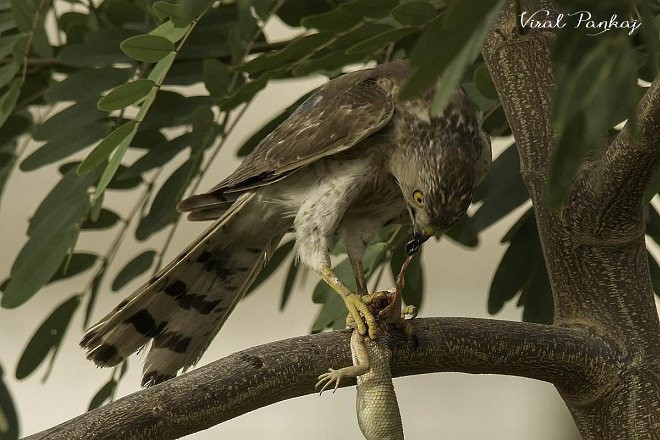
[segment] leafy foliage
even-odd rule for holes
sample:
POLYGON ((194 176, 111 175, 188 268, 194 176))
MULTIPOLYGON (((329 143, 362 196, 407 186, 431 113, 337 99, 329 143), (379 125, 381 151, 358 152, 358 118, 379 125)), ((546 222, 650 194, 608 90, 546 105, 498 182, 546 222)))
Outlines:
MULTIPOLYGON (((248 104, 269 82, 314 74, 334 78, 351 65, 408 57, 414 73, 401 92, 403 99, 438 83, 433 112, 441 112, 451 91, 460 84, 484 114, 483 127, 493 138, 512 133, 490 76, 478 52, 502 1, 417 0, 243 0, 232 2, 205 0, 153 1, 131 0, 66 1, 0 0, 0 198, 13 172, 33 172, 56 166, 63 175, 32 215, 27 231, 28 238, 2 287, 2 308, 18 307, 55 280, 76 276, 86 279, 86 286, 55 309, 32 336, 19 362, 16 377, 25 378, 50 356, 51 363, 70 323, 84 301, 84 322, 89 324, 98 294, 104 294, 103 280, 113 274, 112 290, 118 290, 159 264, 180 219, 174 207, 185 193, 194 191, 248 104), (135 239, 156 247, 154 233, 169 230, 161 250, 144 250, 114 275, 109 268, 129 229, 136 223, 135 239), (297 37, 285 42, 270 42, 261 31, 273 15, 301 31, 297 37), (80 236, 110 230, 117 235, 103 255, 76 249, 80 236), (115 212, 106 207, 104 193, 119 191, 139 201, 129 212, 115 212), (177 87, 203 83, 209 94, 194 97, 177 87), (44 23, 47 16, 57 17, 57 31, 47 33, 44 23), (161 169, 173 164, 175 171, 160 181, 161 169), (125 158, 129 150, 142 155, 130 165, 125 158), (25 151, 29 140, 43 143, 35 150, 25 151)), ((552 118, 558 135, 548 189, 555 208, 563 202, 584 158, 598 162, 608 132, 615 134, 614 126, 632 116, 642 91, 636 79, 651 81, 657 73, 657 8, 642 0, 634 10, 622 0, 568 2, 557 1, 567 12, 587 8, 597 14, 633 15, 644 23, 633 37, 614 31, 593 38, 568 26, 560 31, 553 50, 557 80, 552 118)), ((495 313, 517 296, 525 321, 552 322, 552 305, 550 289, 532 211, 528 210, 502 239, 507 248, 495 274, 488 297, 489 312, 495 313)), ((478 247, 480 233, 529 201, 514 143, 500 155, 473 198, 477 207, 446 235, 463 246, 478 247)), ((369 246, 363 265, 371 285, 377 285, 387 268, 393 277, 403 260, 403 244, 411 232, 404 225, 386 227, 369 246)), ((346 311, 340 298, 319 282, 311 299, 321 305, 311 331, 344 327, 346 311)), ((284 308, 304 270, 290 257, 295 244, 286 239, 258 278, 255 287, 285 263, 289 264, 281 301, 284 308)), ((404 302, 423 306, 425 268, 417 256, 409 269, 404 302)), ((236 152, 244 157, 306 98, 306 94, 252 134, 236 152)), ((5 387, 0 381, 0 438, 17 438, 16 415, 5 387)), ((94 396, 90 409, 112 399, 126 368, 124 364, 94 396)), ((650 204, 646 216, 648 236, 659 241, 660 216, 650 204)), ((348 285, 355 288, 349 261, 341 258, 335 270, 348 285)), ((656 293, 660 291, 660 271, 654 259, 649 258, 656 293)), ((650 200, 660 187, 658 178, 646 198, 650 200)))

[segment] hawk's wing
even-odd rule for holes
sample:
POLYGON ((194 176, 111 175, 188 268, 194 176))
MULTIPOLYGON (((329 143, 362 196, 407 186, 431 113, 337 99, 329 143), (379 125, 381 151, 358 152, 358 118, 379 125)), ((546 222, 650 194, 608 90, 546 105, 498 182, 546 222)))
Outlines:
POLYGON ((209 191, 223 193, 240 191, 263 185, 281 179, 297 169, 321 158, 346 150, 380 129, 391 119, 395 105, 393 96, 395 84, 392 79, 382 76, 375 76, 372 70, 364 70, 342 76, 325 84, 305 101, 293 114, 258 144, 253 151, 231 175, 209 191))

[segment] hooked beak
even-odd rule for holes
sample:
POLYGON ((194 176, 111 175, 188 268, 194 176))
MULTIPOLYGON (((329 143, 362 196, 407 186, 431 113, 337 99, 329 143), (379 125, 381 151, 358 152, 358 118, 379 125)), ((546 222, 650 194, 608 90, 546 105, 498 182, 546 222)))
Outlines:
POLYGON ((418 252, 422 244, 427 241, 430 237, 430 235, 426 235, 418 231, 414 231, 413 239, 408 242, 406 246, 406 252, 408 256, 411 256, 418 252))

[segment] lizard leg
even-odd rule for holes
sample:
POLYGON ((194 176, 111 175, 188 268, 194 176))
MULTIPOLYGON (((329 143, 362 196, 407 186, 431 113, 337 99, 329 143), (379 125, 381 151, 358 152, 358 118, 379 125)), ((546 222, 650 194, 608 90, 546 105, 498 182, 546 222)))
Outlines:
POLYGON ((368 351, 363 338, 360 334, 354 331, 351 336, 350 346, 352 355, 354 358, 355 365, 346 367, 336 370, 329 368, 328 372, 323 374, 318 377, 319 380, 315 386, 317 388, 323 385, 320 391, 320 395, 334 383, 333 393, 337 390, 343 377, 355 378, 368 372, 370 367, 368 351))
POLYGON ((378 335, 378 326, 374 317, 369 308, 362 299, 361 296, 351 291, 337 276, 329 266, 323 266, 320 271, 320 275, 325 282, 342 297, 346 305, 348 312, 356 326, 359 333, 364 334, 368 332, 371 339, 376 339, 378 335))

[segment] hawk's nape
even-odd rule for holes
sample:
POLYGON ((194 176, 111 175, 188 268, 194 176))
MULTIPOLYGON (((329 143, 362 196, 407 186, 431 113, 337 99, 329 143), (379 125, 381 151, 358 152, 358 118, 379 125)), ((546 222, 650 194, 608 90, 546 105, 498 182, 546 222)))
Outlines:
POLYGON ((151 385, 172 377, 197 361, 286 233, 294 230, 300 261, 319 273, 343 298, 360 332, 376 337, 377 328, 373 317, 359 295, 350 291, 331 269, 328 246, 331 238, 337 234, 345 245, 361 294, 366 293, 362 261, 366 245, 382 226, 408 211, 416 232, 429 235, 452 226, 463 215, 472 196, 472 188, 490 164, 490 145, 479 128, 475 110, 460 90, 456 91, 443 115, 434 118, 429 115, 433 89, 406 103, 395 98, 410 69, 407 62, 400 60, 343 75, 323 85, 250 153, 236 171, 205 194, 193 196, 179 203, 180 210, 189 212, 190 220, 215 220, 214 224, 158 274, 120 304, 112 312, 89 330, 80 344, 88 350, 88 357, 100 366, 114 366, 152 340, 144 368, 143 384, 151 385))

